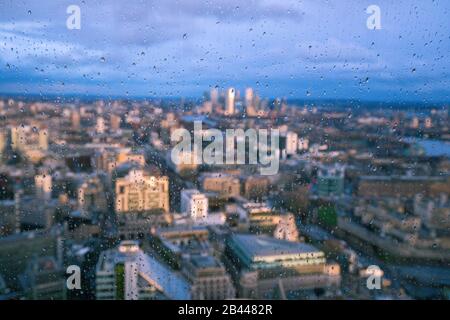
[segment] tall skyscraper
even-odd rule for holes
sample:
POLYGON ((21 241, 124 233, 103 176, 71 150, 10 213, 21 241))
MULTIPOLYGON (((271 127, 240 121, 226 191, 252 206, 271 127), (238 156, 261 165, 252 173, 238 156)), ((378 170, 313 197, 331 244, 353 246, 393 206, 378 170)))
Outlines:
POLYGON ((245 108, 247 116, 248 116, 252 117, 257 115, 257 113, 255 105, 254 93, 252 88, 247 88, 245 92, 245 108))
POLYGON ((227 90, 225 102, 225 114, 228 115, 233 115, 235 112, 235 89, 233 88, 228 88, 227 90))
POLYGON ((213 104, 217 104, 218 102, 219 97, 219 93, 217 88, 212 88, 210 91, 210 99, 213 104))
POLYGON ((253 89, 251 88, 246 88, 245 95, 245 103, 246 107, 252 106, 253 102, 253 89))

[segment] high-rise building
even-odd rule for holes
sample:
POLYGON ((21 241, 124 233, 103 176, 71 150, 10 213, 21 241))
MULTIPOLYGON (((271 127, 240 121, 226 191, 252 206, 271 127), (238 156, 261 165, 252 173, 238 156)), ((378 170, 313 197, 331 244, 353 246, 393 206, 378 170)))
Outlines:
POLYGON ((154 209, 161 209, 168 213, 169 210, 169 182, 168 177, 165 176, 159 177, 147 175, 144 170, 136 170, 132 169, 125 177, 117 179, 115 183, 115 209, 117 213, 138 212, 148 211, 154 209))
POLYGON ((253 98, 254 94, 253 93, 253 89, 251 88, 246 88, 245 93, 245 103, 246 107, 252 106, 253 104, 253 98))
POLYGON ((41 174, 35 176, 35 189, 36 195, 38 198, 47 200, 51 199, 52 189, 52 176, 49 174, 41 174))
POLYGON ((226 93, 225 104, 225 114, 231 116, 229 115, 234 115, 235 111, 235 89, 233 88, 228 88, 226 93))
POLYGON ((411 128, 415 129, 419 128, 419 118, 415 116, 415 117, 412 118, 410 126, 411 128))
POLYGON ((16 127, 12 127, 11 130, 11 146, 13 150, 19 150, 23 148, 26 144, 26 127, 22 126, 18 126, 16 127))
POLYGON ((257 116, 257 112, 256 107, 254 93, 252 88, 247 88, 245 92, 245 108, 247 116, 252 117, 257 116))
POLYGON ((117 248, 102 252, 96 266, 96 300, 135 300, 158 299, 190 299, 190 286, 183 278, 177 275, 155 260, 144 253, 139 247, 138 243, 134 241, 122 241, 117 248))
POLYGON ((215 105, 218 103, 219 96, 219 93, 217 88, 212 88, 210 91, 210 99, 214 106, 215 105))
POLYGON ((80 114, 78 110, 74 109, 71 113, 71 119, 72 129, 77 130, 81 129, 80 128, 80 114))
POLYGON ((139 270, 138 253, 142 253, 137 243, 130 241, 123 241, 116 250, 109 250, 102 253, 98 262, 96 269, 96 298, 99 300, 110 300, 114 299, 127 300, 135 300, 148 298, 152 298, 152 293, 156 295, 158 290, 149 283, 139 283, 139 270))
POLYGON ((48 150, 48 129, 44 128, 43 128, 39 130, 38 143, 39 141, 39 149, 43 150, 44 151, 48 150))
POLYGON ((186 190, 181 190, 181 211, 186 214, 190 216, 194 220, 205 219, 208 214, 208 198, 197 190, 195 189, 190 189, 186 190))

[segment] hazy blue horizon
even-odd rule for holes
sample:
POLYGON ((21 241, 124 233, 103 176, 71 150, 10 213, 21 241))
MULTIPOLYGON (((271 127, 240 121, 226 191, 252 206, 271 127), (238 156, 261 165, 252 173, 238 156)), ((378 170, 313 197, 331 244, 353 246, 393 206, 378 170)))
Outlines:
MULTIPOLYGON (((385 100, 365 100, 343 99, 290 98, 285 100, 291 105, 306 106, 328 107, 332 105, 339 108, 346 107, 389 108, 402 110, 411 109, 417 110, 423 108, 424 110, 431 109, 444 109, 450 107, 450 101, 433 101, 425 102, 421 101, 385 100)), ((81 102, 93 102, 103 100, 131 102, 155 101, 170 102, 176 102, 183 100, 186 102, 199 102, 204 101, 203 94, 197 97, 169 96, 164 97, 156 96, 134 96, 112 95, 94 95, 72 94, 68 93, 62 94, 49 94, 45 95, 35 94, 4 94, 0 92, 0 99, 7 99, 11 98, 16 100, 33 102, 34 101, 47 101, 51 102, 58 101, 66 103, 81 102)), ((271 101, 284 97, 261 97, 264 100, 271 101)))

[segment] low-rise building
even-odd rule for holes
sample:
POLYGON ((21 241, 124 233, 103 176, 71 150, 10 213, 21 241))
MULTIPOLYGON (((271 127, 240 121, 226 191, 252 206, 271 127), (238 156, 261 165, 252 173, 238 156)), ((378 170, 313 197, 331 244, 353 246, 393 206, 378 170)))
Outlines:
POLYGON ((327 264, 324 252, 308 244, 275 239, 271 237, 239 234, 234 234, 227 240, 226 256, 232 261, 233 274, 238 290, 238 297, 243 298, 269 299, 274 298, 279 294, 283 297, 288 297, 291 293, 303 290, 322 289, 334 292, 339 288, 341 279, 339 264, 327 264))
POLYGON ((188 280, 191 282, 192 299, 197 300, 222 300, 235 298, 235 290, 231 279, 221 262, 212 256, 208 255, 193 255, 184 261, 183 266, 183 272, 188 280))
POLYGON ((240 195, 240 184, 239 179, 231 175, 222 173, 207 173, 202 175, 200 179, 201 181, 203 190, 209 192, 213 192, 218 193, 219 197, 227 199, 231 197, 240 195))
POLYGON ((140 248, 137 242, 133 241, 123 241, 117 248, 105 251, 101 254, 96 267, 96 299, 101 300, 137 300, 160 299, 190 299, 190 286, 184 278, 176 274, 151 257, 145 254, 140 248))

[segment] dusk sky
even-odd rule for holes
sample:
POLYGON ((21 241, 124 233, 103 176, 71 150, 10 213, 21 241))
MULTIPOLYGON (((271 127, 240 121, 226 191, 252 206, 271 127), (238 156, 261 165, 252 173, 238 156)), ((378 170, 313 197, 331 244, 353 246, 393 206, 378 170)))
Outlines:
POLYGON ((231 86, 241 90, 250 85, 263 97, 309 98, 414 101, 450 101, 450 0, 428 0, 414 1, 350 0, 332 1, 310 0, 259 0, 238 1, 234 0, 124 1, 36 1, 0 0, 0 94, 64 94, 181 97, 199 97, 211 87, 225 88, 231 86), (66 26, 67 17, 66 8, 72 4, 79 5, 81 12, 81 30, 69 30, 66 26), (373 4, 381 8, 381 30, 369 30, 365 24, 369 15, 365 8, 373 4))

